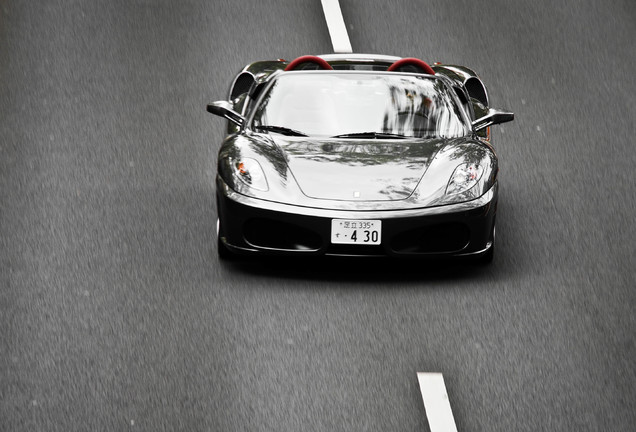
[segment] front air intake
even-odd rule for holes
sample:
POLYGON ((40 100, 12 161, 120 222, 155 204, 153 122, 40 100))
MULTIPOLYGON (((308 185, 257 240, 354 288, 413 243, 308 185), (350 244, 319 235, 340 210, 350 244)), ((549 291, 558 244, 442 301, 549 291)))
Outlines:
POLYGON ((320 249, 322 245, 322 238, 316 233, 308 229, 289 223, 262 218, 255 218, 246 222, 244 229, 244 236, 246 241, 253 246, 258 247, 277 250, 308 251, 316 251, 320 249))

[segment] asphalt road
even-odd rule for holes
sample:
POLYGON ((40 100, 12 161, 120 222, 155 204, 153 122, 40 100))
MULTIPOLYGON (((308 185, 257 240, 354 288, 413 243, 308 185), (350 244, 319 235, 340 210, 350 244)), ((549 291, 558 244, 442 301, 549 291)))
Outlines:
POLYGON ((215 431, 428 431, 415 372, 443 372, 458 431, 633 431, 636 423, 636 355, 635 186, 636 4, 632 1, 409 1, 399 2, 342 0, 342 9, 354 51, 418 57, 474 67, 487 84, 493 105, 516 112, 516 120, 493 131, 501 164, 497 254, 491 267, 339 260, 219 263, 215 252, 213 178, 224 122, 205 113, 205 103, 225 97, 233 74, 250 61, 332 51, 319 1, 0 1, 0 431, 166 430, 215 431))

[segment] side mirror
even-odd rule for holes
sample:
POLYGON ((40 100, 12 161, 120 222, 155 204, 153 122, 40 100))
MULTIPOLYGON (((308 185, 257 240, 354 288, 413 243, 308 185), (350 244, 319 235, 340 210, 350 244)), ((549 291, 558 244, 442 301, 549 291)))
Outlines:
POLYGON ((490 109, 486 115, 472 122, 472 125, 475 131, 479 131, 492 125, 499 124, 507 122, 514 120, 514 113, 490 109))
POLYGON ((207 105, 207 111, 215 115, 226 118, 226 119, 240 127, 244 122, 245 118, 232 109, 231 103, 227 101, 217 101, 211 103, 207 105))

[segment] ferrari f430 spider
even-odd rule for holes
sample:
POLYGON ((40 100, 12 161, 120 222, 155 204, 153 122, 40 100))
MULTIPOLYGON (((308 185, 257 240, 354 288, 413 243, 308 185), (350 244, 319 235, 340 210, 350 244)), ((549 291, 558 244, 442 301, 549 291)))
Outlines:
POLYGON ((218 250, 221 259, 241 254, 421 257, 471 257, 490 263, 494 254, 498 192, 498 160, 490 138, 490 126, 513 120, 514 114, 490 108, 486 87, 472 69, 435 63, 431 66, 420 59, 376 55, 338 54, 302 57, 290 62, 282 60, 254 62, 241 70, 232 83, 228 99, 207 105, 208 112, 227 118, 227 136, 219 150, 216 183, 218 250))

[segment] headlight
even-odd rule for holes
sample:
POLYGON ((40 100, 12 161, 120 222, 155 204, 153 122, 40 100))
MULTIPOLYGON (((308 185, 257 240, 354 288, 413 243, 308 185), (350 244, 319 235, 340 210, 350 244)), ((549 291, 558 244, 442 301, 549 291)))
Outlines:
POLYGON ((472 200, 481 196, 491 186, 488 180, 489 174, 491 171, 490 166, 477 163, 465 163, 456 167, 451 176, 446 186, 445 191, 438 204, 453 204, 472 200))
POLYGON ((263 191, 268 191, 268 184, 263 171, 260 165, 255 159, 247 158, 243 158, 239 160, 232 160, 231 163, 233 170, 234 176, 251 188, 263 191))
POLYGON ((483 174, 484 170, 477 164, 464 164, 458 166, 454 171, 447 185, 445 193, 448 196, 459 194, 462 194, 470 190, 477 185, 483 174))
POLYGON ((412 198, 424 206, 436 206, 453 204, 470 201, 480 197, 490 189, 496 181, 497 167, 497 161, 496 156, 490 148, 480 143, 464 143, 460 142, 456 144, 451 143, 437 153, 424 174, 412 198))

